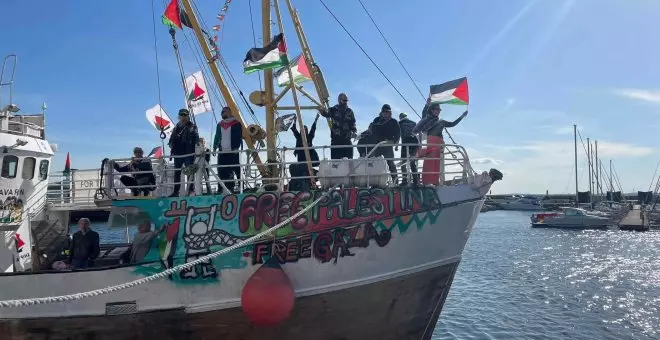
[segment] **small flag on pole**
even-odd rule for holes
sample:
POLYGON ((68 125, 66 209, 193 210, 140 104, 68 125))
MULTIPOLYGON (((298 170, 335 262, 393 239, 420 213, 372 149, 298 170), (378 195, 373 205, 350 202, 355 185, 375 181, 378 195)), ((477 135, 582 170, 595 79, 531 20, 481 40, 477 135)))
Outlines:
MULTIPOLYGON (((294 83, 299 83, 311 80, 311 74, 308 67, 306 60, 302 54, 297 57, 291 62, 291 66, 292 74, 294 78, 294 83)), ((288 72, 286 66, 274 72, 274 76, 277 80, 278 86, 283 87, 288 85, 290 81, 288 72)))
POLYGON ((284 35, 280 33, 266 46, 262 48, 251 48, 247 53, 243 63, 244 71, 247 74, 262 70, 277 68, 284 66, 288 63, 286 43, 285 42, 284 35))
POLYGON ((67 175, 70 174, 71 168, 70 159, 70 155, 67 151, 66 161, 65 159, 65 165, 63 173, 67 175))
POLYGON ((161 146, 156 146, 158 147, 153 148, 147 157, 151 157, 153 154, 153 157, 158 158, 162 158, 163 154, 163 151, 161 146))
POLYGON ((454 80, 437 85, 433 85, 430 87, 431 101, 433 103, 442 104, 465 105, 469 105, 469 95, 467 78, 465 77, 454 80))

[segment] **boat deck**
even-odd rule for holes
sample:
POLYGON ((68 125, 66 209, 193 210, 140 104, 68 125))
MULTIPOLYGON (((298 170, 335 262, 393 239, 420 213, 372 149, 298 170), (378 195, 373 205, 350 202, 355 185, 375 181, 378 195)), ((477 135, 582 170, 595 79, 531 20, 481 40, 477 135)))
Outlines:
POLYGON ((619 223, 620 230, 645 231, 649 231, 649 226, 648 221, 645 217, 644 214, 639 205, 635 205, 628 213, 619 223))

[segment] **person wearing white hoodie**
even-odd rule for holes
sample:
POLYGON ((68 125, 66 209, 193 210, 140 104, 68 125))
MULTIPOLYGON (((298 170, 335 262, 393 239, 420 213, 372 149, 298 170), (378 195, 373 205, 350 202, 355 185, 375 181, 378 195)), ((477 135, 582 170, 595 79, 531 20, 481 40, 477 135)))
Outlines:
MULTIPOLYGON (((239 181, 239 189, 241 185, 240 180, 241 176, 240 159, 238 150, 242 147, 242 127, 239 121, 235 119, 229 107, 224 107, 221 113, 222 117, 222 121, 218 123, 213 145, 213 152, 220 151, 218 155, 218 165, 229 165, 231 166, 219 168, 219 178, 223 180, 225 185, 230 191, 234 191, 234 174, 239 181)), ((221 192, 221 187, 218 185, 218 191, 221 192)))

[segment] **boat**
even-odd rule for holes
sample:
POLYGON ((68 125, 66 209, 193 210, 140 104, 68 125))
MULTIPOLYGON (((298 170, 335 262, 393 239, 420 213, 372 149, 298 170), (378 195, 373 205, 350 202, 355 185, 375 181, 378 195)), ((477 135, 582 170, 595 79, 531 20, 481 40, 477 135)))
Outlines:
POLYGON ((611 219, 604 216, 592 214, 592 213, 580 208, 570 207, 562 207, 560 212, 553 212, 532 214, 531 219, 532 227, 537 228, 555 228, 578 229, 607 229, 612 223, 611 219))
POLYGON ((499 203, 499 208, 503 210, 524 211, 540 211, 544 210, 541 200, 534 196, 520 196, 513 200, 508 200, 500 204, 499 203))
MULTIPOLYGON (((5 272, 0 275, 0 339, 46 338, 51 339, 189 339, 214 338, 237 339, 430 339, 450 288, 464 248, 490 188, 503 175, 495 169, 480 173, 474 171, 463 146, 445 143, 442 156, 441 180, 436 184, 402 185, 390 180, 385 158, 322 160, 318 170, 301 177, 290 174, 294 165, 311 168, 309 152, 313 147, 322 155, 330 146, 305 147, 306 162, 292 162, 285 157, 292 149, 276 148, 276 110, 288 110, 276 102, 288 92, 293 96, 295 114, 300 126, 304 125, 297 94, 309 95, 292 81, 275 97, 272 71, 264 70, 265 89, 250 94, 252 104, 266 108, 267 127, 247 126, 226 84, 213 50, 213 39, 208 39, 199 22, 191 0, 172 1, 168 7, 183 15, 197 37, 217 87, 240 122, 250 161, 241 164, 246 173, 262 174, 257 178, 242 178, 239 191, 228 190, 228 181, 218 179, 217 172, 223 165, 207 164, 201 144, 195 153, 195 164, 183 170, 190 177, 181 184, 191 189, 190 195, 167 197, 173 186, 167 159, 181 155, 150 158, 157 181, 155 194, 141 198, 123 194, 116 186, 117 175, 112 166, 131 159, 105 159, 95 204, 110 207, 112 221, 122 220, 127 224, 147 222, 159 230, 142 262, 126 263, 131 244, 101 245, 101 254, 90 269, 74 270, 64 267, 52 268, 7 266, 22 250, 10 242, 3 256, 5 272), (311 186, 308 190, 292 190, 294 181, 302 179, 311 186), (221 187, 220 193, 207 190, 204 182, 221 187)), ((314 62, 296 11, 290 1, 286 1, 318 97, 312 109, 327 109, 327 91, 318 65, 314 62)), ((262 1, 264 37, 270 37, 271 9, 283 34, 279 1, 262 1)), ((25 209, 19 229, 5 231, 5 239, 16 236, 18 231, 35 229, 25 209)), ((48 145, 43 136, 28 140, 36 146, 48 145)), ((20 149, 6 147, 5 159, 20 149)), ((25 180, 16 179, 16 186, 22 188, 25 180)), ((291 66, 283 66, 292 80, 291 66)), ((14 136, 3 129, 0 136, 14 136)), ((41 157, 49 161, 50 150, 41 157)), ((16 155, 21 163, 28 157, 16 155)), ((45 193, 34 195, 45 199, 45 193)))

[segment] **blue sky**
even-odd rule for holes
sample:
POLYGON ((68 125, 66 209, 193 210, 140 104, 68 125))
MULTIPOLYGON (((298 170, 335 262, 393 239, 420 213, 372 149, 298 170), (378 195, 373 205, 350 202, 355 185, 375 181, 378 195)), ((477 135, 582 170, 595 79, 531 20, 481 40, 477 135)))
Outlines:
MULTIPOLYGON (((658 157, 656 137, 660 107, 660 38, 657 21, 660 2, 652 0, 522 0, 493 1, 471 0, 422 0, 406 2, 387 0, 363 0, 424 93, 430 85, 468 75, 471 99, 468 118, 451 131, 458 143, 466 147, 476 169, 485 170, 493 166, 504 171, 505 179, 494 186, 493 193, 514 192, 571 192, 574 186, 571 124, 579 124, 582 136, 599 140, 599 153, 605 161, 613 159, 625 191, 648 189, 658 157)), ((73 168, 98 167, 102 158, 126 156, 136 144, 148 149, 161 142, 144 117, 145 110, 158 102, 151 1, 39 1, 1 0, 0 13, 6 14, 0 22, 0 55, 15 53, 20 55, 13 100, 27 112, 37 112, 43 101, 48 102, 48 139, 59 146, 54 169, 62 168, 66 151, 71 153, 73 168)), ((316 0, 295 1, 316 60, 322 67, 334 102, 339 91, 347 93, 364 129, 385 102, 391 104, 395 112, 414 114, 316 0)), ((419 112, 424 102, 393 56, 356 0, 326 0, 326 2, 419 112)), ((243 75, 241 65, 245 52, 253 46, 248 1, 234 0, 221 30, 221 50, 244 94, 259 88, 257 74, 243 75)), ((158 21, 164 7, 163 0, 155 0, 162 104, 173 115, 183 103, 183 93, 167 29, 158 21)), ((217 24, 215 16, 225 1, 196 1, 207 27, 217 24)), ((178 35, 187 74, 199 69, 194 53, 179 30, 178 35)), ((210 113, 198 117, 198 124, 208 139, 215 124, 210 113)), ((289 20, 285 26, 291 56, 298 53, 299 47, 289 20)), ((328 143, 326 124, 319 124, 315 145, 328 143)), ((443 112, 446 119, 455 119, 464 107, 447 107, 443 112)), ((580 152, 581 189, 587 188, 584 155, 580 152)), ((252 0, 257 25, 260 21, 258 0, 252 0)), ((290 134, 282 134, 283 145, 294 145, 290 134)), ((315 113, 305 112, 305 120, 310 123, 315 113)), ((255 109, 263 124, 263 111, 255 109)), ((256 27, 260 45, 260 26, 256 27)))

